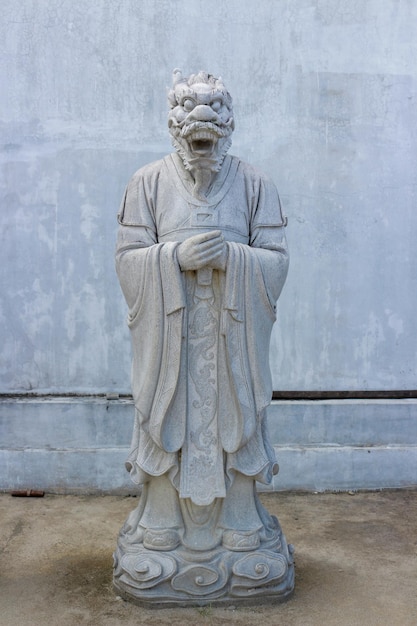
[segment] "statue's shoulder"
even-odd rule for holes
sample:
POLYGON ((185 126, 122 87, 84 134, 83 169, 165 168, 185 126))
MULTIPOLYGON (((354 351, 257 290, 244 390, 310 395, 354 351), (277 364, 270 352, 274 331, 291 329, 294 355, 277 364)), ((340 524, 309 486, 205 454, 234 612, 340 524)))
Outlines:
POLYGON ((231 158, 237 166, 237 169, 241 176, 247 179, 250 179, 254 185, 262 185, 275 187, 275 185, 271 179, 263 172, 256 167, 249 163, 243 160, 238 157, 231 155, 231 158))
POLYGON ((141 180, 146 179, 144 180, 152 179, 159 176, 165 165, 167 157, 149 163, 139 168, 133 175, 130 180, 130 184, 134 184, 141 180))

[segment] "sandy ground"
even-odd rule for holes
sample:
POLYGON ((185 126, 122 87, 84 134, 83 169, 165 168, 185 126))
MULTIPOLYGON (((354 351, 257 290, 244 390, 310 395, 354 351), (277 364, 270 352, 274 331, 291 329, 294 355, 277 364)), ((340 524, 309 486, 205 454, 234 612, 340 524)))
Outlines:
POLYGON ((262 499, 266 507, 279 518, 288 540, 296 546, 296 590, 292 599, 283 604, 272 606, 213 608, 144 609, 118 598, 111 587, 112 553, 118 531, 127 515, 138 503, 134 497, 46 496, 42 498, 14 498, 6 494, 0 495, 0 624, 5 626, 94 625, 106 626, 213 625, 309 626, 358 625, 417 626, 417 491, 405 491, 347 494, 264 494, 262 499))

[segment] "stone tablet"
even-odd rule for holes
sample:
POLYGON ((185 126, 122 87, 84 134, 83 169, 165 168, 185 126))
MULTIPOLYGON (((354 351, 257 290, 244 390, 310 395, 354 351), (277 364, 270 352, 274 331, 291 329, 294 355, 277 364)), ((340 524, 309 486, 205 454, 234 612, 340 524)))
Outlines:
POLYGON ((277 519, 264 510, 256 491, 256 481, 269 485, 279 468, 267 434, 266 413, 272 394, 269 360, 269 343, 278 298, 287 276, 288 258, 283 217, 276 187, 263 175, 228 152, 234 127, 232 100, 221 79, 201 71, 186 78, 176 69, 169 97, 170 110, 168 124, 176 152, 137 171, 127 187, 118 217, 120 223, 116 260, 118 276, 129 310, 128 320, 133 346, 132 387, 135 406, 135 423, 127 467, 134 482, 143 487, 138 507, 130 514, 119 535, 115 556, 114 583, 117 592, 131 601, 162 606, 240 603, 284 600, 294 588, 292 546, 288 546, 277 519))

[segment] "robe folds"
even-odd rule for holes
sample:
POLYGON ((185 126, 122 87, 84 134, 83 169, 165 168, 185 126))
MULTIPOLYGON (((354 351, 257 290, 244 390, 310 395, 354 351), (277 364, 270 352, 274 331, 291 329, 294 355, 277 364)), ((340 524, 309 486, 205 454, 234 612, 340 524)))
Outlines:
POLYGON ((208 505, 218 498, 224 498, 237 473, 268 484, 278 467, 267 435, 265 411, 271 400, 272 389, 269 365, 269 341, 275 314, 275 305, 286 278, 288 262, 283 220, 277 192, 273 184, 251 167, 235 157, 227 156, 207 198, 198 198, 193 193, 193 181, 176 153, 140 169, 130 181, 121 204, 116 266, 122 290, 129 308, 128 322, 133 346, 132 389, 136 412, 132 443, 127 466, 135 483, 143 484, 158 476, 167 475, 181 498, 190 498, 196 505, 208 505), (196 271, 182 271, 177 260, 177 248, 187 237, 212 230, 222 230, 228 253, 225 271, 206 268, 196 271))

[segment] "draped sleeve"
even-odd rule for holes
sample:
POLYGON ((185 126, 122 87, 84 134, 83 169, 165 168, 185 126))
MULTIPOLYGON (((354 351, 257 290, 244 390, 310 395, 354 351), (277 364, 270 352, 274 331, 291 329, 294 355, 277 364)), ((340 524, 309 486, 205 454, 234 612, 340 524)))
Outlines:
POLYGON ((158 447, 167 451, 179 449, 184 437, 184 421, 179 420, 175 427, 170 422, 168 409, 176 393, 179 373, 185 302, 183 279, 176 257, 177 242, 158 243, 154 214, 154 209, 158 190, 160 166, 158 162, 139 170, 132 178, 124 194, 118 217, 120 223, 116 253, 116 269, 121 287, 128 306, 128 322, 132 337, 133 356, 132 371, 132 392, 136 408, 140 415, 141 427, 158 447))

